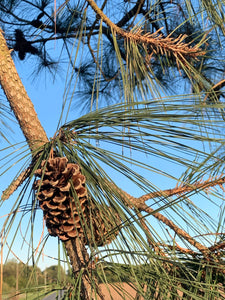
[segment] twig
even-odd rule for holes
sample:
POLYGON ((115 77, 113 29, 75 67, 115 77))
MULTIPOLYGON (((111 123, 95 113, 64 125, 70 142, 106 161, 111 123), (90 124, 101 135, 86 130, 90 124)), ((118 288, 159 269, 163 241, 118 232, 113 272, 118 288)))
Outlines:
POLYGON ((203 253, 204 255, 208 255, 209 253, 209 249, 200 243, 198 242, 193 238, 185 231, 176 225, 169 219, 164 216, 161 213, 153 211, 155 210, 149 207, 145 204, 141 204, 143 205, 138 205, 138 208, 141 210, 153 215, 156 218, 160 221, 167 225, 169 227, 178 235, 183 238, 187 241, 193 246, 203 253))
POLYGON ((7 189, 3 191, 1 198, 2 201, 4 201, 8 199, 16 190, 24 181, 27 177, 29 175, 30 169, 30 168, 25 169, 27 170, 22 171, 16 179, 11 183, 7 189))
POLYGON ((222 241, 219 242, 214 245, 210 247, 209 248, 210 251, 215 252, 217 251, 225 248, 225 241, 220 242, 222 241))
POLYGON ((225 183, 225 176, 221 176, 217 178, 210 178, 204 181, 199 181, 194 184, 188 184, 179 186, 172 189, 169 189, 161 191, 152 192, 144 195, 138 198, 137 198, 138 203, 144 203, 148 200, 158 197, 168 197, 173 196, 177 194, 185 194, 192 191, 199 190, 207 189, 214 186, 219 185, 221 185, 225 183))
POLYGON ((221 94, 221 91, 220 91, 225 85, 225 79, 224 79, 220 81, 213 86, 212 87, 207 93, 203 101, 204 102, 206 102, 207 98, 210 97, 214 96, 213 95, 211 96, 209 95, 212 94, 213 94, 217 96, 217 98, 219 98, 218 96, 222 95, 221 94))
POLYGON ((166 255, 163 251, 159 246, 157 243, 155 243, 153 238, 152 237, 151 239, 152 235, 147 225, 146 224, 145 220, 142 216, 140 212, 138 212, 137 215, 138 216, 140 221, 142 225, 142 226, 146 232, 146 234, 147 240, 149 244, 154 250, 156 254, 162 254, 160 255, 164 256, 166 255))
POLYGON ((179 59, 187 67, 187 63, 184 57, 189 57, 196 58, 205 54, 205 51, 201 50, 198 44, 190 48, 190 43, 184 43, 183 41, 186 37, 186 35, 181 35, 177 38, 173 38, 170 36, 164 37, 160 32, 162 28, 157 31, 153 33, 145 33, 144 35, 141 29, 137 29, 136 32, 128 32, 123 29, 119 27, 109 19, 97 5, 94 0, 86 0, 92 8, 111 29, 115 33, 127 40, 132 41, 136 43, 141 44, 146 47, 148 54, 167 54, 168 56, 173 55, 179 65, 179 59))
POLYGON ((159 246, 163 246, 164 248, 166 247, 171 250, 175 250, 180 252, 181 253, 191 255, 193 257, 197 257, 195 256, 199 255, 199 253, 190 249, 184 248, 180 246, 176 243, 174 244, 176 245, 169 245, 161 243, 160 242, 159 246))
MULTIPOLYGON (((178 235, 183 238, 196 248, 204 255, 208 256, 210 252, 210 250, 190 236, 187 232, 183 230, 159 212, 155 212, 152 208, 145 204, 145 201, 149 199, 149 198, 153 198, 162 195, 170 196, 179 193, 183 192, 187 189, 191 189, 191 186, 183 187, 183 189, 178 187, 178 188, 168 190, 164 191, 156 192, 149 194, 148 193, 146 198, 141 197, 139 198, 135 198, 113 184, 109 183, 107 184, 111 185, 112 188, 118 192, 123 199, 126 205, 127 205, 132 208, 134 207, 140 211, 144 211, 152 215, 160 221, 167 225, 169 227, 178 235)), ((208 181, 203 184, 202 182, 200 186, 205 186, 209 187, 210 186, 210 182, 208 181)), ((223 178, 219 179, 221 180, 216 180, 216 182, 220 182, 225 179, 223 178)), ((192 190, 197 187, 196 186, 195 184, 194 188, 192 185, 192 190)), ((215 185, 215 181, 211 183, 213 184, 211 185, 215 185)))

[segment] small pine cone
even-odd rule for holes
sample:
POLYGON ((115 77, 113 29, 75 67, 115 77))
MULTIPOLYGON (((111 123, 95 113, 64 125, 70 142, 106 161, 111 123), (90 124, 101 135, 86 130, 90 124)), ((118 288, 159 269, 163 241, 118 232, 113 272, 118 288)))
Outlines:
POLYGON ((43 179, 35 181, 34 188, 37 192, 37 198, 39 201, 39 205, 43 212, 47 227, 50 235, 57 236, 64 241, 78 236, 83 239, 84 239, 83 227, 81 223, 81 220, 86 217, 88 211, 87 196, 87 191, 85 187, 85 176, 80 172, 80 168, 78 164, 68 163, 67 157, 57 157, 49 159, 48 161, 42 161, 40 169, 36 170, 35 174, 43 179), (76 193, 79 204, 71 196, 71 185, 72 183, 73 189, 76 193))
POLYGON ((119 226, 121 225, 121 221, 118 214, 113 213, 111 209, 108 206, 104 205, 98 205, 101 206, 101 211, 96 205, 92 204, 91 206, 90 216, 90 220, 92 228, 92 231, 94 235, 94 240, 93 242, 93 237, 90 236, 90 238, 87 243, 88 244, 92 244, 96 243, 97 246, 103 246, 112 242, 117 236, 119 232, 119 226))

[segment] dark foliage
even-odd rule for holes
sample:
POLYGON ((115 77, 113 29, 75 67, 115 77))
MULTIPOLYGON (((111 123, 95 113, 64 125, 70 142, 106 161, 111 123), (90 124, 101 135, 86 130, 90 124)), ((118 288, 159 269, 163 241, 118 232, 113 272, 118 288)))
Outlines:
POLYGON ((24 60, 27 52, 33 55, 38 55, 39 52, 38 49, 33 46, 32 46, 31 42, 27 41, 23 33, 20 29, 16 29, 15 32, 15 40, 16 40, 14 48, 15 51, 18 51, 19 58, 22 60, 24 60))
MULTIPOLYGON (((73 98, 80 100, 78 108, 82 102, 82 109, 89 110, 94 109, 95 105, 101 106, 101 99, 106 99, 108 103, 118 101, 124 98, 124 94, 121 90, 122 80, 120 67, 117 60, 112 33, 110 28, 100 21, 86 1, 57 2, 57 15, 54 10, 52 1, 22 1, 0 1, 0 25, 4 31, 10 47, 17 51, 20 59, 25 60, 27 53, 37 58, 34 71, 35 77, 43 70, 49 70, 55 77, 55 71, 58 67, 59 57, 62 63, 70 63, 74 71, 74 81, 78 77, 79 88, 73 98), (84 44, 75 62, 75 50, 79 42, 84 44), (100 39, 104 46, 102 50, 96 51, 100 39), (58 51, 54 51, 56 43, 58 51), (99 99, 96 104, 96 96, 99 99)), ((186 35, 184 42, 189 43, 193 46, 200 42, 206 34, 211 42, 205 43, 204 50, 208 51, 206 56, 194 62, 189 61, 201 75, 198 79, 190 77, 177 67, 176 61, 171 57, 164 55, 156 56, 151 59, 150 67, 146 65, 149 78, 154 83, 160 82, 161 86, 168 92, 181 90, 185 92, 190 90, 190 85, 194 85, 194 92, 208 92, 223 76, 225 64, 221 59, 223 55, 220 45, 224 39, 220 30, 216 32, 208 31, 198 14, 198 8, 193 8, 192 19, 189 18, 190 11, 188 7, 180 4, 180 1, 121 1, 117 0, 115 5, 111 5, 110 1, 104 1, 102 8, 103 12, 109 17, 114 24, 126 31, 130 30, 140 23, 143 34, 160 31, 163 37, 170 36, 176 38, 182 35, 186 35), (174 82, 174 73, 178 80, 174 82)), ((130 80, 132 89, 139 89, 141 84, 148 91, 150 97, 152 92, 146 85, 146 77, 138 64, 130 80)), ((122 61, 126 69, 127 59, 127 49, 124 40, 118 38, 117 42, 122 61)), ((206 99, 214 102, 218 100, 223 101, 224 95, 222 90, 224 86, 218 86, 218 97, 206 99)), ((144 56, 146 51, 139 45, 139 52, 144 56)), ((96 3, 101 7, 101 2, 96 3)))

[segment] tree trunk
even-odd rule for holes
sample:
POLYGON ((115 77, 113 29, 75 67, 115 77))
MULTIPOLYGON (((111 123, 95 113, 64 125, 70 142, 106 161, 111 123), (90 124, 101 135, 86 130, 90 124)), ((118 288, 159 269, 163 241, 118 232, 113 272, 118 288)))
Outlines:
POLYGON ((36 149, 48 141, 47 136, 38 118, 34 108, 33 104, 28 95, 22 83, 15 67, 14 63, 12 59, 1 29, 0 30, 0 82, 6 96, 23 132, 24 135, 32 151, 36 149))
MULTIPOLYGON (((14 113, 19 123, 21 129, 33 154, 41 146, 48 142, 47 135, 40 122, 37 115, 32 102, 27 93, 17 72, 16 68, 12 59, 3 34, 3 32, 0 28, 0 83, 8 100, 12 110, 14 113)), ((69 241, 65 242, 65 247, 67 251, 67 255, 69 256, 75 276, 78 269, 74 269, 75 266, 81 267, 81 266, 87 266, 89 258, 86 252, 85 245, 81 245, 78 249, 77 246, 76 239, 73 241, 69 241)), ((86 272, 83 272, 82 279, 82 294, 86 295, 81 298, 87 300, 91 299, 89 295, 91 288, 91 284, 87 279, 86 272)))
MULTIPOLYGON (((83 244, 79 238, 74 238, 76 239, 70 240, 66 243, 65 242, 65 247, 67 251, 70 255, 69 256, 71 263, 72 268, 74 273, 75 273, 75 277, 79 272, 82 272, 81 293, 82 294, 78 295, 76 295, 76 290, 75 292, 75 299, 77 299, 79 295, 82 299, 93 299, 92 296, 92 289, 91 287, 92 285, 90 281, 90 274, 87 273, 92 271, 88 268, 89 258, 87 251, 84 244, 83 244)), ((105 299, 104 298, 99 288, 98 288, 97 292, 100 298, 101 299, 105 299)), ((97 288, 96 282, 92 282, 94 283, 96 288, 97 288)))

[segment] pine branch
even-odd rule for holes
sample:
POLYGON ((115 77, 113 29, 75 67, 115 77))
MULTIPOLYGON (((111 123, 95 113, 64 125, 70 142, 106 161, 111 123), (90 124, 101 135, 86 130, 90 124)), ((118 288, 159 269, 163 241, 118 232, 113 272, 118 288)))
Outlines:
POLYGON ((204 56, 205 51, 201 50, 198 45, 191 47, 189 43, 185 43, 183 42, 187 35, 181 35, 175 39, 170 36, 165 37, 159 32, 163 29, 161 28, 157 31, 153 33, 145 33, 140 29, 133 31, 128 32, 123 29, 119 27, 109 19, 97 5, 94 0, 86 0, 92 8, 111 29, 114 33, 127 40, 134 43, 143 45, 147 52, 150 59, 153 54, 161 55, 174 56, 179 67, 181 61, 187 68, 188 64, 186 59, 191 58, 196 59, 200 56, 204 56))
POLYGON ((150 214, 163 223, 169 227, 180 237, 186 240, 187 241, 205 255, 208 256, 209 252, 208 248, 198 242, 193 238, 185 231, 172 222, 172 221, 160 213, 158 212, 154 212, 154 209, 153 209, 141 201, 140 202, 140 198, 136 198, 131 196, 127 193, 120 189, 120 194, 122 195, 123 199, 128 206, 133 207, 140 210, 140 211, 144 211, 150 214))
POLYGON ((149 207, 145 204, 141 204, 143 205, 138 205, 139 209, 153 215, 153 216, 173 230, 179 237, 184 239, 190 243, 190 244, 196 248, 201 252, 202 252, 204 256, 208 256, 209 254, 209 249, 200 243, 198 242, 193 238, 185 231, 172 222, 171 220, 165 217, 165 216, 158 212, 154 212, 154 209, 153 209, 149 207))
MULTIPOLYGON (((198 242, 185 231, 183 230, 159 212, 155 212, 152 208, 145 204, 146 201, 157 197, 168 197, 173 196, 179 194, 185 194, 197 190, 204 190, 208 189, 217 185, 221 186, 225 181, 225 176, 221 176, 218 178, 213 178, 215 179, 210 178, 202 182, 197 182, 192 185, 185 185, 171 189, 169 189, 162 191, 152 192, 144 195, 138 198, 136 198, 114 185, 115 184, 107 183, 117 192, 121 195, 126 205, 130 206, 129 207, 138 209, 138 210, 146 212, 150 214, 160 221, 167 225, 169 227, 180 237, 184 239, 190 243, 190 244, 196 248, 207 258, 210 254, 211 250, 214 246, 210 247, 209 248, 205 246, 198 242)), ((224 246, 222 243, 222 246, 215 246, 215 249, 223 248, 224 246)), ((193 252, 195 256, 196 252, 193 252)))
POLYGON ((149 228, 146 223, 144 218, 143 217, 139 211, 137 214, 137 215, 139 219, 143 229, 145 230, 147 238, 148 243, 151 248, 152 246, 152 250, 153 248, 156 254, 160 254, 162 256, 166 256, 166 255, 162 249, 163 248, 160 248, 158 243, 155 242, 153 238, 149 228))
POLYGON ((172 189, 168 189, 163 191, 159 191, 148 193, 138 198, 138 203, 142 203, 141 204, 145 203, 145 201, 158 197, 170 197, 179 194, 186 194, 193 191, 198 190, 206 190, 213 187, 217 185, 223 185, 225 182, 225 176, 220 175, 222 176, 214 178, 210 178, 204 181, 199 181, 194 184, 188 184, 179 186, 172 189))
POLYGON ((173 245, 168 245, 161 243, 157 245, 164 247, 165 249, 165 247, 171 250, 175 250, 179 252, 180 253, 188 255, 192 255, 190 256, 195 257, 199 255, 201 253, 192 250, 190 249, 184 248, 180 246, 176 243, 173 245))
POLYGON ((16 179, 9 185, 7 189, 3 191, 1 198, 2 201, 4 201, 8 199, 16 190, 26 179, 29 176, 30 170, 28 167, 26 170, 22 171, 16 179))

